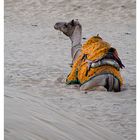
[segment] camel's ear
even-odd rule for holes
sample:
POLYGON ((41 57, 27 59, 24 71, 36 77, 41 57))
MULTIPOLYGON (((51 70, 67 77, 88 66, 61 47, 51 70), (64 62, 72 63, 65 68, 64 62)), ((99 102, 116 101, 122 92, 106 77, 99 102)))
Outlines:
POLYGON ((71 25, 74 26, 74 18, 71 22, 71 25))

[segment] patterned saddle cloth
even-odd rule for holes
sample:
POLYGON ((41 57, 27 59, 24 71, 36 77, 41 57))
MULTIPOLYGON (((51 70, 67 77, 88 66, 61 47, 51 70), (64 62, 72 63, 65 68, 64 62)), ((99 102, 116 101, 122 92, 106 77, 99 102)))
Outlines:
POLYGON ((77 59, 72 66, 72 68, 70 73, 67 77, 66 82, 68 84, 81 84, 81 85, 88 81, 92 78, 96 77, 97 75, 106 74, 111 74, 116 78, 119 80, 121 86, 123 83, 123 79, 120 73, 120 69, 124 67, 124 66, 121 61, 115 48, 111 47, 111 45, 103 40, 102 38, 97 35, 98 36, 93 36, 84 43, 81 49, 81 53, 79 57, 77 59))

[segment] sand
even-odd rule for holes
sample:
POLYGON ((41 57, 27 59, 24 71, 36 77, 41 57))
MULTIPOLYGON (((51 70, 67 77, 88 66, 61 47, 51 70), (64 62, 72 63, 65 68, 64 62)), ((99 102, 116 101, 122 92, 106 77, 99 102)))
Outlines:
POLYGON ((78 140, 115 140, 119 139, 128 140, 135 140, 136 138, 135 130, 136 124, 136 46, 135 4, 135 0, 109 0, 105 1, 101 0, 85 0, 81 1, 77 0, 59 0, 55 1, 51 0, 26 0, 22 1, 12 0, 5 0, 5 57, 5 112, 4 110, 5 118, 5 140, 78 140), (88 38, 92 35, 98 34, 105 40, 118 50, 119 55, 126 67, 121 72, 125 80, 125 84, 122 92, 118 93, 102 91, 92 91, 87 93, 81 92, 77 86, 67 86, 64 81, 67 75, 70 71, 69 63, 71 63, 70 50, 71 45, 69 39, 62 34, 59 34, 53 27, 56 22, 61 21, 68 21, 74 18, 79 20, 83 28, 83 37, 88 38))

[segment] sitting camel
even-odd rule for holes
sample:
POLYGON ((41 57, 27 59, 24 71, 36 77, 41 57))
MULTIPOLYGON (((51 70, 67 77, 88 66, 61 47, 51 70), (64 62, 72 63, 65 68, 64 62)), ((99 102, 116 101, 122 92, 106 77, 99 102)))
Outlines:
POLYGON ((112 46, 108 43, 102 40, 102 39, 99 35, 95 36, 93 36, 89 39, 82 45, 81 42, 82 31, 82 27, 78 20, 73 20, 69 22, 59 22, 54 25, 55 29, 60 31, 70 38, 72 45, 71 49, 72 63, 72 69, 66 80, 67 85, 68 84, 80 84, 80 89, 85 91, 94 89, 96 87, 101 86, 105 87, 108 91, 112 91, 117 92, 121 91, 121 87, 123 84, 123 80, 120 73, 120 68, 123 68, 124 66, 121 61, 115 48, 111 47, 112 46))

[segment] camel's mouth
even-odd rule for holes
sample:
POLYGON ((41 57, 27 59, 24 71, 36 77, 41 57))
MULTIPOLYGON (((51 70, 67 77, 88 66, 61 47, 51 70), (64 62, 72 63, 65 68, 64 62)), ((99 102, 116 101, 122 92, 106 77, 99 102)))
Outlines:
POLYGON ((59 30, 58 26, 57 25, 56 23, 54 26, 54 29, 59 30))
POLYGON ((62 27, 63 29, 65 22, 58 22, 54 25, 54 29, 59 30, 61 30, 62 27))
POLYGON ((62 32, 68 28, 67 26, 64 26, 68 23, 64 22, 58 22, 54 25, 54 29, 62 31, 62 32))

